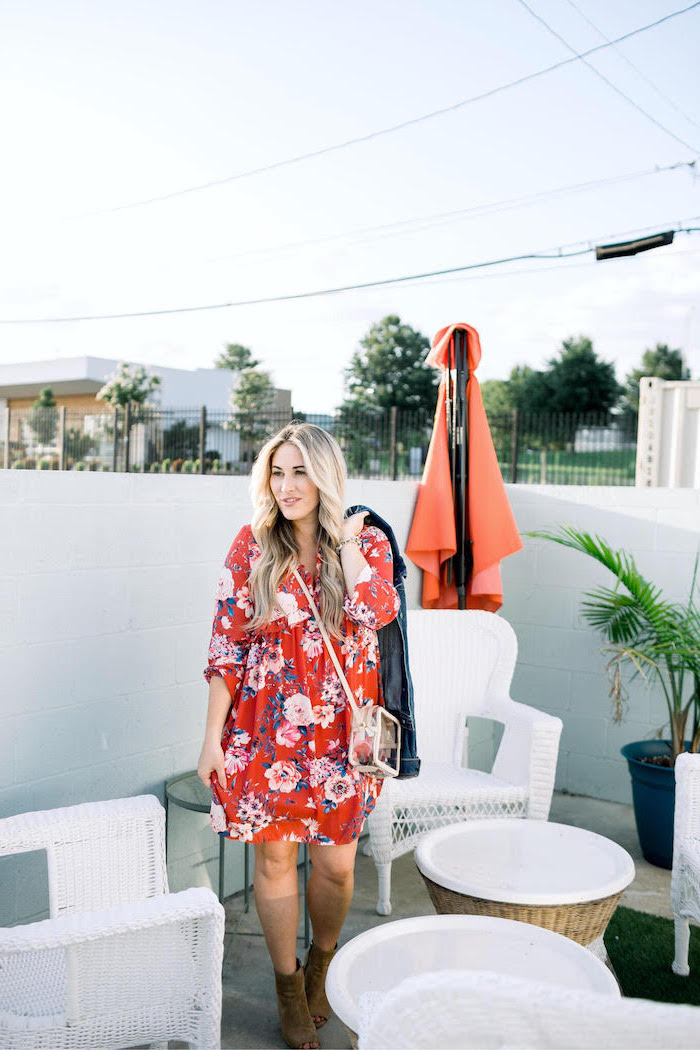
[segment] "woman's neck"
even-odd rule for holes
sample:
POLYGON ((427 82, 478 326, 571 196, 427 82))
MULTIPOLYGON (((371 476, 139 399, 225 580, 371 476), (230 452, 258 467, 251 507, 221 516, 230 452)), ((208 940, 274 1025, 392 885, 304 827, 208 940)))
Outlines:
POLYGON ((317 539, 318 521, 300 521, 293 524, 294 534, 297 545, 300 551, 308 550, 317 546, 317 539))

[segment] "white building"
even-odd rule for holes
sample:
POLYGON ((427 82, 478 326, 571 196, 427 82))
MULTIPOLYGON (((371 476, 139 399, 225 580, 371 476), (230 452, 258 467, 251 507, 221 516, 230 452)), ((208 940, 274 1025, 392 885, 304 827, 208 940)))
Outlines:
MULTIPOLYGON (((0 365, 0 408, 29 408, 44 387, 50 387, 58 406, 65 405, 69 411, 99 411, 102 403, 96 400, 96 395, 119 364, 118 360, 90 356, 0 365)), ((203 405, 211 412, 223 412, 228 409, 230 392, 235 382, 235 374, 225 369, 213 368, 182 369, 153 365, 143 365, 148 371, 161 379, 161 385, 151 398, 163 408, 194 408, 203 405)), ((291 408, 291 390, 277 389, 272 411, 281 412, 291 408)), ((142 363, 129 361, 137 366, 142 363)))
MULTIPOLYGON (((96 395, 120 364, 119 360, 86 356, 0 365, 0 439, 5 445, 4 461, 8 466, 15 455, 43 456, 50 453, 49 449, 36 446, 36 439, 23 417, 44 388, 49 387, 58 407, 66 409, 66 425, 88 434, 104 429, 105 415, 113 410, 96 395)), ((236 374, 226 369, 214 368, 181 369, 155 365, 142 365, 151 374, 160 377, 160 386, 149 396, 149 400, 168 412, 167 421, 172 424, 181 414, 188 425, 198 425, 200 408, 206 407, 208 420, 205 448, 220 450, 225 460, 236 460, 239 455, 238 435, 221 427, 229 410, 230 395, 236 381, 236 374)), ((147 457, 147 435, 142 424, 136 424, 130 434, 131 444, 130 464, 138 467, 147 457)), ((291 390, 276 388, 270 414, 281 422, 292 417, 291 390)), ((108 455, 103 441, 95 455, 102 460, 108 455)), ((142 364, 129 360, 130 365, 142 364)))

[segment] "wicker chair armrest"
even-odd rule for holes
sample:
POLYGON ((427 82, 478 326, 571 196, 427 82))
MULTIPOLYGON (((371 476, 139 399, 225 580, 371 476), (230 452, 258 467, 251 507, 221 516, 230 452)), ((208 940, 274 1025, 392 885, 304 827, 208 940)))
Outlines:
POLYGON ((529 725, 534 726, 538 724, 549 725, 556 723, 561 724, 561 720, 550 714, 534 707, 515 700, 511 696, 499 697, 489 696, 487 705, 490 716, 506 725, 516 722, 525 726, 529 725))
POLYGON ((165 810, 155 795, 140 795, 20 814, 0 820, 0 856, 45 849, 47 857, 50 915, 54 919, 75 912, 93 912, 168 892, 165 852, 165 810))
POLYGON ((547 819, 552 798, 560 738, 563 724, 560 718, 508 698, 496 698, 489 699, 489 710, 492 717, 504 724, 504 732, 493 767, 493 774, 510 783, 526 786, 528 791, 528 817, 535 819, 547 819))
POLYGON ((113 936, 117 934, 180 922, 184 919, 211 916, 220 925, 222 938, 224 927, 224 909, 213 892, 207 887, 197 887, 95 912, 74 914, 13 927, 0 928, 0 956, 25 952, 44 951, 113 936))
POLYGON ((678 756, 675 764, 676 800, 674 828, 674 842, 695 841, 700 841, 700 754, 690 753, 685 752, 678 756))
POLYGON ((68 843, 78 840, 84 849, 86 835, 97 823, 102 827, 112 822, 128 819, 144 824, 164 816, 164 810, 156 796, 148 794, 130 797, 83 803, 71 806, 22 813, 0 820, 0 856, 46 848, 55 842, 68 843))
POLYGON ((682 753, 677 757, 675 765, 675 803, 672 871, 670 893, 673 910, 679 915, 686 907, 690 899, 697 908, 698 888, 700 884, 700 754, 682 753))

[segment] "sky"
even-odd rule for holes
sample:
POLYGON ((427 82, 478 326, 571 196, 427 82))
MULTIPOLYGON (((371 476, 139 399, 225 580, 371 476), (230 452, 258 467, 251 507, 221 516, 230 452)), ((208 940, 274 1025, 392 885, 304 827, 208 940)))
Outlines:
POLYGON ((256 305, 117 319, 0 324, 0 363, 92 355, 181 368, 211 367, 227 341, 246 344, 302 412, 326 412, 341 403, 345 368, 369 326, 391 312, 430 338, 448 323, 467 322, 480 332, 483 353, 479 379, 507 378, 516 363, 542 368, 569 336, 588 335, 602 359, 615 362, 618 380, 640 363, 643 350, 661 341, 682 349, 695 379, 700 377, 700 234, 677 233, 673 245, 625 259, 597 263, 591 253, 566 257, 566 252, 700 222, 700 96, 700 5, 643 33, 538 76, 531 75, 688 6, 693 0, 368 0, 329 0, 0 0, 0 71, 3 147, 0 169, 0 322, 162 311, 281 297, 440 271, 535 253, 553 256, 346 292, 256 305))

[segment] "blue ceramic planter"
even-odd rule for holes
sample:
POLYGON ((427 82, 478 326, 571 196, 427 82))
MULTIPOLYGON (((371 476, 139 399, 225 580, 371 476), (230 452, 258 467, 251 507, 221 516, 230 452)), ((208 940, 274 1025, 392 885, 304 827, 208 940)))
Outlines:
POLYGON ((633 801, 638 835, 643 855, 650 863, 671 870, 673 851, 673 830, 675 806, 675 777, 673 768, 655 765, 642 761, 642 757, 669 754, 669 742, 655 740, 633 742, 624 746, 620 751, 627 760, 632 781, 633 801))

